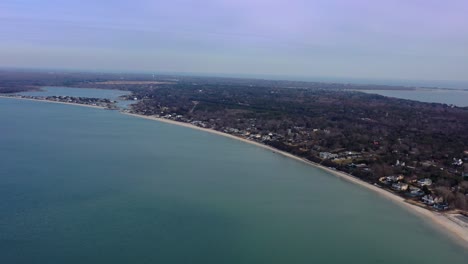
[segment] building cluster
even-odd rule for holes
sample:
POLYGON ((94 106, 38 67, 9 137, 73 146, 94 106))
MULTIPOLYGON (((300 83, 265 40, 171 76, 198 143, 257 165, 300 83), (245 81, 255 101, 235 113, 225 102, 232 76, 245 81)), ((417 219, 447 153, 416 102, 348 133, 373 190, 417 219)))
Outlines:
POLYGON ((117 109, 116 104, 115 106, 116 101, 112 101, 108 99, 104 98, 93 98, 83 97, 61 96, 39 96, 17 95, 9 95, 9 97, 25 99, 37 100, 57 102, 65 103, 80 104, 93 106, 102 107, 110 109, 117 109))

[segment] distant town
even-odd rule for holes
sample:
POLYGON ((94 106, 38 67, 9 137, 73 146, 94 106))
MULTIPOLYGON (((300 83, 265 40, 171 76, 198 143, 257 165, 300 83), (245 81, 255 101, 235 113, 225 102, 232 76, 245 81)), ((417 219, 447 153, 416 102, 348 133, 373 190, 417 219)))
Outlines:
POLYGON ((78 104, 91 106, 104 108, 112 110, 118 109, 115 104, 116 102, 108 99, 102 98, 75 97, 69 96, 40 96, 18 95, 14 94, 12 95, 4 95, 2 96, 7 97, 21 99, 42 100, 47 101, 65 103, 74 104, 78 104))
POLYGON ((370 86, 242 79, 139 75, 31 73, 0 74, 0 93, 15 97, 83 104, 116 109, 115 102, 107 99, 60 96, 38 97, 16 95, 19 91, 37 90, 44 86, 59 86, 124 90, 132 92, 123 99, 136 101, 125 112, 188 123, 200 127, 215 130, 264 144, 300 157, 317 164, 347 173, 362 180, 403 197, 409 202, 428 209, 437 211, 454 210, 467 215, 468 209, 468 108, 436 103, 425 103, 387 97, 359 92, 359 90, 378 89, 415 89, 410 87, 370 86))

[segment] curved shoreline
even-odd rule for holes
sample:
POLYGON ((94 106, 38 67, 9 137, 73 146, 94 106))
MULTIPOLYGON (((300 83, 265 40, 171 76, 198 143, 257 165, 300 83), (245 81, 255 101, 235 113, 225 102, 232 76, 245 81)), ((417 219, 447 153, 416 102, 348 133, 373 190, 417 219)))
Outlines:
POLYGON ((147 116, 136 114, 121 112, 120 113, 130 116, 166 123, 198 130, 237 140, 263 148, 284 156, 304 163, 308 165, 325 171, 339 178, 366 188, 399 205, 409 212, 423 219, 437 229, 450 237, 464 247, 468 249, 468 229, 461 226, 448 218, 446 214, 434 212, 406 202, 405 199, 381 188, 375 186, 351 175, 340 171, 334 170, 316 163, 310 161, 261 143, 239 137, 211 129, 199 127, 188 123, 180 122, 151 116, 147 116))
MULTIPOLYGON (((446 214, 434 212, 406 202, 405 199, 390 192, 361 180, 349 174, 329 168, 272 147, 264 144, 243 138, 211 129, 199 127, 188 123, 180 122, 152 116, 147 116, 123 112, 118 112, 122 114, 134 117, 161 122, 194 129, 241 141, 245 143, 251 144, 295 160, 325 171, 339 178, 366 188, 399 205, 406 210, 414 215, 424 219, 424 221, 437 229, 457 242, 468 250, 468 228, 462 226, 449 218, 446 214)), ((100 109, 105 109, 104 107, 81 104, 43 100, 4 96, 0 95, 0 98, 6 98, 51 103, 88 107, 100 109)))

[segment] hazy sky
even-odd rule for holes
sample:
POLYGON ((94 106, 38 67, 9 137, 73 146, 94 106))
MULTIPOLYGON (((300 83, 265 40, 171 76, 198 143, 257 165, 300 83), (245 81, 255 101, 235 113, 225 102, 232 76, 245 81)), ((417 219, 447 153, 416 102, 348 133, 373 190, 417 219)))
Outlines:
POLYGON ((0 67, 33 67, 101 70, 209 73, 259 74, 289 76, 420 79, 468 80, 468 0, 235 0, 125 0, 0 0, 0 67))

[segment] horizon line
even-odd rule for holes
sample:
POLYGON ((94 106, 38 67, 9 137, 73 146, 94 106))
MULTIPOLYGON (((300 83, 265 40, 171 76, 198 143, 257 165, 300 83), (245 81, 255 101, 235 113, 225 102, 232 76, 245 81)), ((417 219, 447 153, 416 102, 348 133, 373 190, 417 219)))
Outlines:
POLYGON ((51 72, 49 71, 58 72, 90 73, 121 74, 132 74, 136 75, 140 74, 169 75, 173 75, 183 77, 227 78, 236 79, 268 80, 273 81, 282 81, 301 82, 318 83, 339 84, 362 85, 399 86, 415 88, 434 88, 445 89, 468 90, 468 80, 431 80, 409 79, 387 78, 355 77, 310 76, 288 75, 262 74, 232 73, 213 73, 191 72, 164 71, 136 70, 89 69, 67 68, 43 67, 18 67, 0 66, 0 71, 51 72), (446 86, 441 88, 440 84, 446 86))

